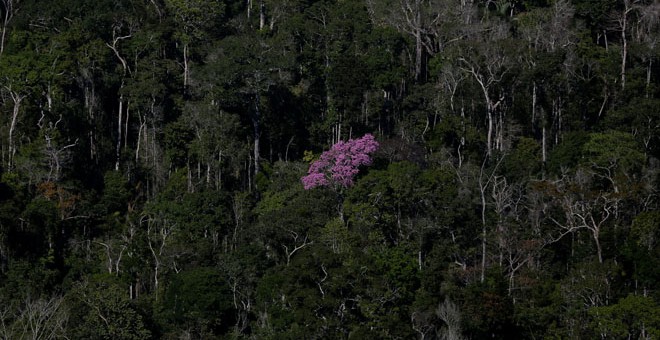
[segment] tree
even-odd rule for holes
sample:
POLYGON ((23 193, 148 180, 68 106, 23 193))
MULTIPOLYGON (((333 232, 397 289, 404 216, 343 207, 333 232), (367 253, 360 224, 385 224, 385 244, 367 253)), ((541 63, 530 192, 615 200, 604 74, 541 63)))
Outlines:
POLYGON ((263 192, 262 198, 254 210, 258 218, 259 232, 252 237, 262 239, 267 248, 281 255, 282 263, 287 265, 293 261, 298 255, 315 242, 314 237, 318 230, 327 224, 334 207, 333 196, 322 190, 305 190, 298 184, 289 185, 286 189, 278 189, 274 188, 263 192))
POLYGON ((68 315, 63 304, 64 299, 59 297, 53 297, 49 299, 39 299, 33 300, 29 298, 19 307, 8 305, 0 307, 0 337, 4 339, 41 339, 48 340, 53 339, 66 338, 66 324, 68 320, 68 315))
POLYGON ((9 25, 16 11, 15 5, 20 1, 16 0, 2 0, 0 3, 0 14, 2 17, 0 18, 2 26, 0 28, 2 32, 0 36, 0 56, 1 58, 4 51, 5 45, 5 40, 9 29, 9 25))
POLYGON ((350 139, 346 142, 341 141, 333 145, 331 149, 322 153, 319 159, 313 162, 310 167, 307 175, 301 179, 306 190, 319 186, 348 187, 352 185, 354 177, 359 173, 359 166, 370 165, 372 161, 370 155, 376 151, 379 145, 371 134, 367 134, 362 137, 357 139, 350 139))
POLYGON ((617 131, 608 131, 600 133, 593 133, 589 135, 589 139, 583 147, 583 160, 586 166, 596 177, 606 181, 611 190, 616 194, 626 191, 640 180, 640 173, 646 161, 646 156, 642 151, 640 145, 633 135, 629 133, 617 131))
POLYGON ((512 48, 505 43, 508 37, 508 26, 503 23, 494 23, 480 29, 478 39, 480 48, 473 53, 466 49, 466 53, 458 58, 461 68, 476 81, 481 91, 486 105, 487 137, 486 149, 488 158, 492 155, 493 149, 501 151, 505 149, 504 143, 506 107, 508 96, 505 76, 514 68, 510 56, 512 48))
POLYGON ((557 241, 567 234, 571 234, 581 229, 585 229, 589 231, 595 243, 599 262, 603 264, 603 259, 601 241, 601 233, 609 220, 615 216, 615 212, 619 199, 614 195, 589 190, 585 190, 592 178, 583 171, 579 171, 573 176, 567 177, 557 181, 554 188, 556 195, 556 200, 565 215, 563 219, 550 218, 559 229, 559 234, 552 237, 552 241, 557 241))
POLYGON ((445 326, 438 331, 439 338, 445 340, 460 340, 464 339, 461 333, 461 313, 459 308, 449 298, 445 298, 444 302, 438 305, 436 312, 437 317, 444 322, 445 326))
POLYGON ((589 313, 594 319, 591 323, 591 327, 604 338, 653 339, 660 337, 660 309, 657 302, 652 298, 647 296, 635 295, 630 294, 626 297, 621 299, 614 305, 590 308, 589 313))
POLYGON ((181 326, 197 336, 203 337, 227 333, 233 324, 234 309, 232 305, 231 291, 227 281, 217 268, 199 267, 175 274, 165 292, 163 300, 159 303, 159 307, 165 329, 175 326, 181 326))
POLYGON ((422 82, 426 81, 426 66, 428 54, 432 53, 436 51, 436 42, 431 34, 434 25, 438 25, 441 21, 446 19, 440 11, 447 7, 453 6, 439 0, 393 0, 389 1, 367 1, 372 21, 379 25, 386 24, 395 27, 397 30, 409 35, 414 39, 414 79, 418 82, 422 82))
POLYGON ((128 298, 127 291, 111 276, 98 275, 91 282, 87 281, 75 284, 75 293, 69 296, 71 311, 70 318, 78 321, 68 329, 68 334, 73 338, 130 339, 151 339, 151 333, 147 328, 142 317, 128 298))
POLYGON ((293 63, 290 37, 277 36, 271 37, 253 32, 246 32, 241 34, 222 39, 211 51, 207 60, 207 64, 200 74, 200 79, 212 84, 213 89, 209 91, 212 99, 218 102, 221 108, 229 112, 242 113, 252 129, 252 143, 253 153, 250 158, 254 177, 260 172, 261 152, 261 140, 265 110, 264 99, 275 86, 288 84, 291 80, 293 63))
POLYGON ((190 69, 189 60, 189 46, 203 38, 209 29, 216 25, 224 13, 224 3, 217 0, 208 1, 202 0, 166 0, 165 3, 174 19, 175 23, 180 26, 180 31, 175 34, 183 46, 183 84, 185 89, 188 86, 190 69))
POLYGON ((524 61, 529 67, 530 79, 526 79, 527 86, 531 85, 531 123, 535 134, 540 127, 540 133, 542 152, 542 161, 546 161, 548 149, 548 140, 554 140, 557 144, 562 128, 562 111, 566 105, 565 98, 568 94, 569 80, 566 73, 570 70, 571 65, 569 57, 574 53, 576 37, 575 31, 572 27, 574 9, 567 0, 555 0, 549 7, 533 8, 519 15, 516 28, 521 33, 521 39, 526 40, 527 47, 522 54, 524 61))
POLYGON ((25 116, 24 107, 28 98, 43 90, 42 86, 50 71, 51 63, 55 63, 57 59, 42 52, 40 54, 40 49, 45 48, 43 41, 44 37, 38 32, 33 33, 20 31, 12 34, 14 41, 24 45, 12 54, 5 55, 0 61, 0 71, 2 75, 3 86, 0 90, 2 104, 11 106, 11 111, 7 136, 8 141, 6 152, 3 152, 3 157, 6 153, 6 169, 12 172, 15 166, 14 158, 19 148, 17 134, 21 119, 20 116, 25 116))

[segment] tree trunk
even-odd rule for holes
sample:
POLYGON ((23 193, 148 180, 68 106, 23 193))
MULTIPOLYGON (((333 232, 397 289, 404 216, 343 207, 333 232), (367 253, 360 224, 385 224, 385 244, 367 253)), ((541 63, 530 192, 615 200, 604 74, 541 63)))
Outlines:
POLYGON ((624 11, 621 18, 621 30, 622 46, 621 77, 621 89, 624 90, 626 81, 626 67, 628 48, 627 34, 626 34, 628 23, 627 21, 628 17, 628 13, 632 10, 630 0, 623 0, 624 7, 624 11))
POLYGON ((184 88, 187 88, 188 84, 189 71, 188 58, 188 45, 186 42, 183 47, 184 75, 184 88))
POLYGON ((128 143, 128 132, 129 128, 130 106, 130 100, 128 100, 126 106, 126 112, 124 124, 124 137, 123 135, 124 141, 123 146, 124 150, 126 150, 128 143))
POLYGON ((653 66, 652 61, 653 63, 653 58, 649 58, 649 60, 646 75, 646 93, 645 97, 648 98, 649 98, 651 90, 650 83, 651 85, 652 66, 653 66))
POLYGON ((492 153, 493 143, 492 141, 493 137, 493 113, 492 106, 489 99, 488 95, 486 93, 487 107, 487 153, 488 157, 490 157, 492 153))
MULTIPOLYGON (((480 175, 480 183, 479 181, 480 189, 481 209, 482 231, 482 247, 481 266, 480 281, 484 282, 485 277, 486 257, 487 246, 486 243, 487 238, 486 215, 486 203, 485 192, 487 184, 482 184, 482 179, 480 175)), ((483 173, 483 166, 482 171, 483 173)))
POLYGON ((260 111, 259 106, 260 98, 259 93, 255 93, 255 104, 254 111, 252 116, 254 145, 254 173, 255 179, 260 170, 259 164, 260 158, 260 111))
POLYGON ((142 121, 138 130, 138 134, 136 146, 135 155, 135 160, 136 164, 138 163, 139 159, 140 147, 142 140, 142 132, 144 128, 144 124, 142 121))
POLYGON ((13 106, 12 115, 8 137, 8 167, 7 171, 11 172, 14 165, 13 162, 14 156, 16 152, 16 148, 15 143, 13 137, 16 126, 18 121, 18 117, 20 112, 20 107, 21 103, 25 96, 13 91, 10 89, 8 89, 13 102, 13 106))
POLYGON ((123 101, 123 96, 120 96, 119 100, 118 117, 118 124, 117 133, 118 133, 116 145, 116 158, 115 171, 119 171, 120 161, 121 148, 122 136, 122 129, 123 101))
POLYGON ((414 9, 410 9, 414 13, 411 13, 412 18, 408 18, 408 24, 410 28, 411 32, 414 36, 415 40, 415 79, 418 83, 424 80, 424 71, 423 62, 424 52, 422 38, 422 21, 421 16, 422 12, 421 5, 422 0, 414 0, 414 9))
POLYGON ((0 57, 2 57, 8 26, 13 14, 13 0, 2 0, 3 10, 2 34, 0 36, 0 57))
POLYGON ((259 29, 262 30, 265 25, 265 5, 263 2, 263 0, 261 0, 259 4, 259 13, 260 15, 259 20, 260 18, 259 25, 259 29))
POLYGON ((597 250, 597 254, 599 262, 599 263, 603 264, 602 249, 600 242, 599 237, 600 228, 595 226, 593 230, 592 228, 592 234, 597 250))
POLYGON ((415 50, 416 48, 415 59, 415 80, 420 83, 422 76, 422 66, 423 52, 423 48, 421 38, 421 33, 418 29, 415 33, 415 39, 416 43, 415 50))

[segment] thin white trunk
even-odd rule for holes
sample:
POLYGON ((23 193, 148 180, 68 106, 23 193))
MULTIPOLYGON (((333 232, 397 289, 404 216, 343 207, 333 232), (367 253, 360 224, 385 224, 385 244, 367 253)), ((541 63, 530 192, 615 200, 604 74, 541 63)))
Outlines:
POLYGON ((263 0, 261 0, 259 4, 259 10, 260 18, 259 25, 259 29, 262 30, 265 25, 265 5, 263 2, 263 0))
POLYGON ((486 213, 485 188, 484 185, 480 185, 481 200, 481 204, 482 230, 482 252, 481 265, 480 282, 484 282, 485 278, 486 258, 486 253, 487 249, 486 242, 487 238, 486 217, 485 219, 486 213))
POLYGON ((653 59, 651 58, 649 58, 649 60, 646 75, 646 98, 649 98, 650 92, 650 87, 652 71, 652 63, 653 59))
POLYGON ((123 96, 120 96, 119 100, 118 117, 118 128, 117 130, 118 134, 116 146, 116 158, 115 171, 119 171, 120 161, 121 148, 122 134, 122 128, 123 100, 123 96))
POLYGON ((0 57, 2 56, 4 49, 4 43, 6 34, 7 26, 6 17, 3 25, 1 37, 0 35, 0 57))
POLYGON ((126 108, 126 115, 124 125, 124 143, 123 148, 126 149, 127 147, 128 142, 127 140, 129 124, 129 117, 130 103, 130 99, 127 103, 126 108))
POLYGON ((546 127, 544 126, 542 126, 542 161, 545 165, 546 162, 547 156, 546 134, 546 127))
POLYGON ((10 94, 13 104, 12 117, 8 137, 8 167, 7 171, 11 172, 14 164, 13 163, 14 156, 16 152, 16 148, 13 136, 18 120, 18 115, 19 117, 21 103, 25 96, 13 91, 8 87, 6 87, 10 94))
POLYGON ((602 249, 599 239, 599 229, 593 231, 593 238, 595 242, 597 249, 597 254, 599 262, 600 263, 602 264, 603 262, 602 249))
POLYGON ((184 87, 185 89, 188 85, 189 70, 188 59, 188 44, 184 44, 183 50, 184 66, 184 87))
POLYGON ((6 33, 11 19, 13 15, 13 0, 2 0, 3 8, 4 13, 3 14, 2 33, 0 37, 0 56, 1 58, 4 50, 4 45, 6 37, 6 33))
POLYGON ((485 273, 487 254, 487 237, 486 204, 486 191, 491 184, 491 182, 494 178, 497 170, 503 159, 503 157, 499 159, 486 179, 484 173, 488 157, 486 157, 481 165, 478 182, 480 193, 482 232, 481 236, 482 240, 481 268, 480 279, 483 283, 485 279, 485 273))
POLYGON ((488 81, 483 78, 481 74, 479 74, 475 67, 466 60, 462 58, 461 59, 464 63, 468 65, 469 68, 463 68, 472 75, 475 80, 479 84, 483 94, 487 109, 487 156, 490 157, 492 152, 493 144, 493 114, 500 102, 494 103, 492 101, 489 94, 490 80, 488 81))
POLYGON ((143 132, 144 130, 144 134, 145 140, 144 142, 146 147, 148 145, 146 139, 147 136, 146 131, 146 116, 144 119, 141 114, 139 116, 140 122, 140 126, 138 130, 138 134, 135 153, 135 158, 136 164, 139 160, 139 158, 142 140, 143 132))
POLYGON ((532 123, 533 125, 536 119, 536 115, 537 97, 537 89, 536 82, 533 82, 532 104, 532 123))
MULTIPOLYGON (((423 48, 421 39, 421 34, 420 30, 416 30, 415 35, 416 46, 415 57, 415 78, 418 82, 422 80, 422 68, 423 52, 423 48)), ((419 18, 419 11, 417 15, 419 18)))
POLYGON ((253 152, 254 158, 254 173, 255 179, 260 170, 259 164, 260 160, 260 111, 259 104, 260 98, 257 93, 255 103, 255 111, 253 116, 254 142, 254 148, 253 152))
POLYGON ((625 87, 626 79, 626 67, 628 48, 627 33, 626 35, 628 20, 628 13, 632 10, 631 6, 631 0, 624 0, 624 12, 622 13, 621 24, 622 51, 621 72, 621 85, 622 91, 625 87))
POLYGON ((492 111, 490 102, 487 94, 486 93, 487 107, 487 154, 490 158, 492 152, 493 146, 493 141, 492 143, 493 135, 493 113, 492 111))

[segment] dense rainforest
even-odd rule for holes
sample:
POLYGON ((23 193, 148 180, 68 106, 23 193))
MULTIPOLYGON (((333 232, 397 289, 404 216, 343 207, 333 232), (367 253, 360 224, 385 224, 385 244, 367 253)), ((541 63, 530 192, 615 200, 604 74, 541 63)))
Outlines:
POLYGON ((0 339, 202 339, 225 338, 282 339, 459 339, 660 338, 660 0, 58 0, 0 0, 0 339), (350 176, 339 180, 326 173, 311 178, 310 167, 353 159, 350 176), (368 141, 358 162, 351 145, 368 141))

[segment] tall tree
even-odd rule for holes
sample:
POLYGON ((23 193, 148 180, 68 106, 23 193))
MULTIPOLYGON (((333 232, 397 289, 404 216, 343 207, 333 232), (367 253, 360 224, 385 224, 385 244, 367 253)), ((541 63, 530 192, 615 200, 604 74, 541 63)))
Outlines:
POLYGON ((196 44, 208 34, 209 29, 220 24, 224 13, 224 3, 218 0, 207 1, 201 0, 166 0, 165 4, 170 14, 179 28, 175 35, 182 46, 183 58, 182 66, 183 70, 183 84, 184 88, 188 87, 190 70, 190 49, 191 45, 196 44))

